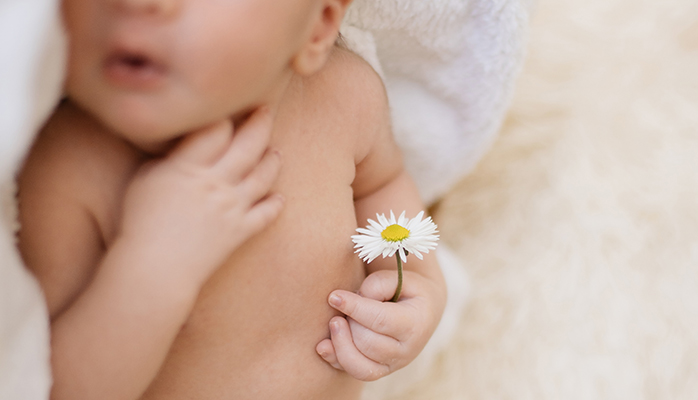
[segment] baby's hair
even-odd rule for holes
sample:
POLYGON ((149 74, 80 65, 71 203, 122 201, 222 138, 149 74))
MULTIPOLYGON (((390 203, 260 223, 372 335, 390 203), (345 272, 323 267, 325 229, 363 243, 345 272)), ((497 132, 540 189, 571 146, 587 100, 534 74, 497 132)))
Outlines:
POLYGON ((338 34, 337 38, 335 42, 335 46, 336 46, 343 49, 348 49, 348 47, 344 38, 340 31, 338 34))

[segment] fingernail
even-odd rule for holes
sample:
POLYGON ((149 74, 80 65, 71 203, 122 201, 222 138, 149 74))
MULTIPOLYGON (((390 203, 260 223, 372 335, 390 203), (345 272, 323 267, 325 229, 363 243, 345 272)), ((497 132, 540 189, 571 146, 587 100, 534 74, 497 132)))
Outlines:
POLYGON ((342 304, 342 298, 339 296, 335 294, 331 294, 329 298, 329 304, 334 307, 340 307, 342 304))
POLYGON ((337 321, 331 321, 330 324, 330 329, 332 334, 334 335, 338 334, 340 329, 339 324, 337 321))

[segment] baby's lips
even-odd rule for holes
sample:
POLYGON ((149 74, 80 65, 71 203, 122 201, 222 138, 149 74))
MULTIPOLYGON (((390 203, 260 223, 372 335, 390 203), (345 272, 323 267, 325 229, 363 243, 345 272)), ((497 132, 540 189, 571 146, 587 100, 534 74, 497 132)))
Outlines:
POLYGON ((105 74, 112 83, 120 86, 124 86, 136 89, 149 89, 154 88, 162 84, 166 75, 166 70, 162 65, 143 55, 132 53, 115 53, 107 58, 104 65, 105 74))
POLYGON ((168 73, 168 69, 167 64, 164 59, 158 56, 154 46, 150 46, 145 43, 138 43, 134 41, 130 43, 124 40, 115 42, 106 55, 103 66, 105 74, 111 83, 116 85, 134 89, 148 89, 155 88, 162 84, 168 73))

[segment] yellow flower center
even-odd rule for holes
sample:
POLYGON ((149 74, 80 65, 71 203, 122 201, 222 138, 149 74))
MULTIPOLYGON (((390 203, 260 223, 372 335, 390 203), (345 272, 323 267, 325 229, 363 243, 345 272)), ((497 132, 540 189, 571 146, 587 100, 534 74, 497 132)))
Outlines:
POLYGON ((398 242, 403 240, 409 237, 410 231, 407 229, 397 224, 394 224, 387 227, 381 234, 382 238, 387 241, 392 242, 398 242))

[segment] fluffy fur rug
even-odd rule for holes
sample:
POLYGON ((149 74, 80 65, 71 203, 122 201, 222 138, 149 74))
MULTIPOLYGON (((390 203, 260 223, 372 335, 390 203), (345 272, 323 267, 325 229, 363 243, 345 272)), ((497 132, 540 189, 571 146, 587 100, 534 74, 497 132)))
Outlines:
POLYGON ((698 3, 694 0, 645 1, 641 0, 544 0, 540 2, 532 23, 528 58, 511 114, 497 143, 475 172, 445 198, 436 213, 444 240, 459 252, 472 278, 472 300, 461 321, 460 332, 448 352, 441 355, 430 376, 400 400, 442 399, 698 399, 698 3))

